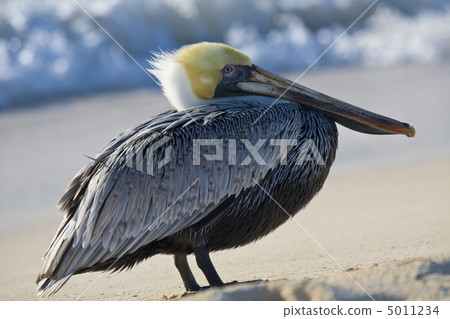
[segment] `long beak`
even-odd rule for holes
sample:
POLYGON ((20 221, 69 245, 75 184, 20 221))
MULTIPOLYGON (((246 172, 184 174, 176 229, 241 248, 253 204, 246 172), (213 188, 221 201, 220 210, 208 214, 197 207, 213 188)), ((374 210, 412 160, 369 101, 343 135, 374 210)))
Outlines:
POLYGON ((403 134, 409 137, 415 137, 415 130, 413 126, 363 109, 308 88, 271 73, 254 65, 248 73, 246 80, 235 83, 235 87, 242 92, 251 93, 285 99, 292 101, 322 112, 340 124, 356 131, 371 134, 403 134))

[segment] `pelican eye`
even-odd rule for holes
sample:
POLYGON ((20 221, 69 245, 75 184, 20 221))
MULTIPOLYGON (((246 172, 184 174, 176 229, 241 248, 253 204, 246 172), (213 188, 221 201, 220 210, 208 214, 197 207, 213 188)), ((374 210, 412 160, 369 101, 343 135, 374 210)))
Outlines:
POLYGON ((224 75, 228 75, 232 74, 235 70, 235 69, 234 65, 226 65, 222 70, 222 71, 224 75))

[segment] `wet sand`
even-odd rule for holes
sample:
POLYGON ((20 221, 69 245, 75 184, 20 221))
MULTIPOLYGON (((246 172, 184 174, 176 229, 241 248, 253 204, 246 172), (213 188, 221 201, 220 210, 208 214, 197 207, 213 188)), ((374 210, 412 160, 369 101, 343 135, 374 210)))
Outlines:
MULTIPOLYGON (((270 281, 228 287, 224 290, 210 290, 187 297, 201 299, 292 299, 337 300, 369 298, 362 289, 341 270, 348 269, 356 281, 376 299, 448 299, 450 244, 450 159, 448 91, 450 84, 450 65, 399 67, 394 69, 366 70, 341 69, 308 74, 301 80, 302 84, 368 109, 415 124, 418 136, 413 140, 400 136, 372 136, 356 133, 340 127, 340 143, 337 160, 323 189, 307 208, 295 216, 297 223, 290 221, 262 240, 242 248, 213 254, 212 259, 224 282, 262 280, 270 281), (415 294, 405 294, 406 289, 420 291, 415 294), (263 291, 277 292, 271 295, 263 291)), ((92 156, 117 133, 169 108, 168 104, 159 92, 149 91, 121 92, 74 99, 62 99, 40 107, 0 112, 0 144, 2 148, 0 198, 0 288, 0 300, 36 300, 34 281, 41 265, 41 259, 61 219, 56 213, 55 204, 72 177, 87 161, 83 154, 92 156)), ((155 256, 129 271, 116 274, 98 273, 75 276, 50 300, 157 300, 180 295, 184 290, 171 256, 155 256)), ((190 258, 194 274, 201 285, 207 285, 204 277, 190 258)))

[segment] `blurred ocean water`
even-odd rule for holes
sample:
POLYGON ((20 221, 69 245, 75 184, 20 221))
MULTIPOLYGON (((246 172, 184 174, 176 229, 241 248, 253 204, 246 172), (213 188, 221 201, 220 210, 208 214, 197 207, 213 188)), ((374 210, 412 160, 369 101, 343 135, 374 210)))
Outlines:
MULTIPOLYGON (((152 51, 175 49, 184 44, 202 41, 216 41, 223 42, 242 50, 252 57, 254 63, 274 71, 304 70, 331 44, 372 4, 373 0, 262 0, 236 0, 220 1, 198 0, 92 0, 77 0, 138 62, 145 68, 152 51)), ((149 77, 98 27, 74 1, 2 0, 0 14, 0 109, 63 95, 76 95, 99 91, 124 89, 155 85, 149 77)), ((380 0, 319 61, 315 67, 346 66, 382 66, 406 63, 434 63, 450 58, 450 2, 446 0, 380 0)))

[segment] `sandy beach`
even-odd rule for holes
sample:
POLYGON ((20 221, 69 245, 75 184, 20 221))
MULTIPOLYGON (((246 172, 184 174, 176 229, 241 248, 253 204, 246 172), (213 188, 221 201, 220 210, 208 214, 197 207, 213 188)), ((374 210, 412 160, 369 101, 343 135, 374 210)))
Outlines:
MULTIPOLYGON (((379 300, 450 300, 450 141, 449 110, 450 64, 424 66, 403 66, 387 69, 343 69, 311 72, 301 79, 300 83, 367 109, 414 124, 418 136, 413 140, 400 136, 368 136, 339 127, 340 133, 338 156, 323 189, 303 211, 267 237, 253 244, 233 250, 212 254, 212 259, 223 281, 264 281, 204 291, 184 298, 202 300, 294 300, 367 300, 370 295, 379 300)), ((2 149, 0 196, 0 300, 37 300, 34 283, 41 266, 41 258, 51 240, 62 217, 57 214, 55 205, 70 180, 88 160, 84 155, 94 156, 100 148, 119 132, 169 108, 168 102, 158 91, 140 90, 130 92, 112 93, 80 98, 60 99, 44 105, 0 112, 0 145, 2 149)), ((155 256, 129 271, 115 274, 94 273, 75 276, 50 300, 156 300, 178 297, 185 291, 171 256, 155 256)), ((195 276, 201 285, 208 284, 190 256, 190 262, 195 276)), ((293 73, 286 75, 294 80, 300 73, 293 73)))

